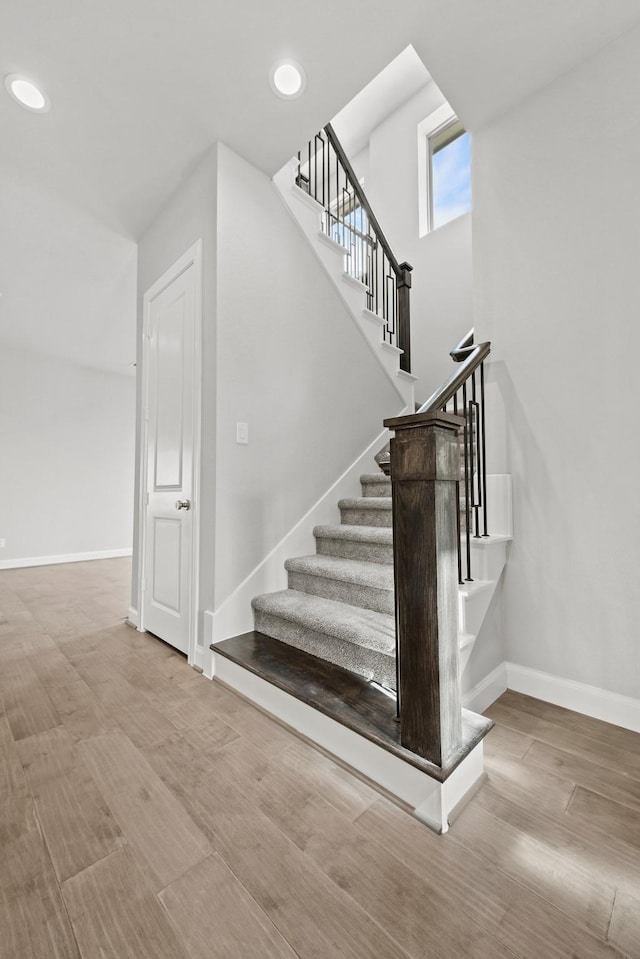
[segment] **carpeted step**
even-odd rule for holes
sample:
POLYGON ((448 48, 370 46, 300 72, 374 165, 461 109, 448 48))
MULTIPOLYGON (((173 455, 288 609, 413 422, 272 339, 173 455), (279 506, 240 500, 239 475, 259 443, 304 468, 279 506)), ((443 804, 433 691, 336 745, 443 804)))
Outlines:
POLYGON ((390 688, 395 688, 395 622, 392 616, 289 589, 256 597, 252 602, 255 616, 255 629, 260 632, 317 656, 390 688))
POLYGON ((391 527, 392 523, 392 502, 390 496, 382 497, 367 497, 347 498, 339 500, 338 505, 340 510, 342 523, 348 525, 391 527))
POLYGON ((388 565, 322 555, 312 555, 287 560, 284 565, 288 572, 288 588, 329 599, 349 605, 361 607, 390 615, 394 615, 394 597, 393 568, 388 565))
POLYGON ((381 472, 374 474, 364 474, 360 476, 360 481, 362 489, 363 497, 391 497, 391 479, 381 472))
POLYGON ((313 533, 316 539, 316 548, 318 554, 362 561, 379 564, 393 564, 393 550, 392 529, 388 527, 373 527, 342 525, 314 527, 313 533))

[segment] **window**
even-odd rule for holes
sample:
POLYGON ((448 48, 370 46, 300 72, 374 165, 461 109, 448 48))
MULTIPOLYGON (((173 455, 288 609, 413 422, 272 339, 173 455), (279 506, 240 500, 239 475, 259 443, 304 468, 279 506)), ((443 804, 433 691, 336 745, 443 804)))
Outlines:
POLYGON ((373 239, 369 235, 369 224, 366 212, 361 206, 356 195, 344 190, 342 199, 333 201, 329 213, 331 225, 330 237, 346 248, 347 262, 346 269, 349 274, 367 285, 373 239))
POLYGON ((471 203, 470 137, 458 119, 429 138, 431 167, 430 185, 431 205, 431 227, 435 229, 470 210, 471 203))
POLYGON ((471 209, 471 171, 470 136, 452 112, 448 104, 444 104, 424 121, 418 128, 418 140, 420 171, 419 197, 420 205, 420 236, 453 220, 471 209))

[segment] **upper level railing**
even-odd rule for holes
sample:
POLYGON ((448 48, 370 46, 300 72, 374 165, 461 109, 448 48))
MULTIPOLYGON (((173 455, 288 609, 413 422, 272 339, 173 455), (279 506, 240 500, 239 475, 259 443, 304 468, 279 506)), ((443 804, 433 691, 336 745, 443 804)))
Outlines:
POLYGON ((363 188, 331 125, 327 124, 298 155, 297 185, 320 203, 324 210, 323 229, 328 236, 345 248, 346 272, 366 286, 367 308, 383 320, 383 340, 401 350, 400 369, 411 372, 410 339, 410 295, 412 266, 405 262, 398 262, 372 210, 363 188))

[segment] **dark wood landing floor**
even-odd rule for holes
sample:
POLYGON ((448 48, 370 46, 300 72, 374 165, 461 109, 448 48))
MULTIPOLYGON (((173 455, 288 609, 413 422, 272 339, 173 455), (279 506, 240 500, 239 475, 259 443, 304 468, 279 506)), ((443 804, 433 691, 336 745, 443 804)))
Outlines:
POLYGON ((400 728, 396 718, 396 702, 370 682, 340 667, 256 631, 251 631, 210 646, 212 650, 249 671, 414 766, 439 781, 445 781, 465 757, 492 728, 494 722, 463 709, 463 741, 460 751, 446 768, 441 768, 425 760, 403 747, 400 742, 400 728))

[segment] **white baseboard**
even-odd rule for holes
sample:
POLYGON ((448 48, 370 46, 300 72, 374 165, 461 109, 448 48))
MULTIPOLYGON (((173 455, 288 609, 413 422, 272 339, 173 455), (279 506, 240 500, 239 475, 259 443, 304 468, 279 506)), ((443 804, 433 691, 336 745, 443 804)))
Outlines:
POLYGON ((507 680, 507 664, 503 662, 498 666, 482 680, 461 696, 463 707, 477 713, 482 713, 505 692, 508 687, 507 680))
POLYGON ((508 689, 527 695, 635 732, 640 732, 640 700, 509 662, 503 662, 482 680, 462 695, 462 706, 481 714, 508 689))
POLYGON ((507 685, 510 689, 636 732, 640 732, 640 700, 515 664, 506 662, 507 685))
POLYGON ((132 547, 121 549, 109 550, 35 557, 0 560, 0 569, 7 569, 71 563, 132 556, 132 547))
POLYGON ((194 652, 194 656, 192 662, 191 660, 191 665, 204 672, 205 658, 205 651, 202 646, 196 645, 194 652))
POLYGON ((129 607, 127 615, 127 621, 138 630, 139 624, 139 614, 138 609, 133 607, 129 607))

